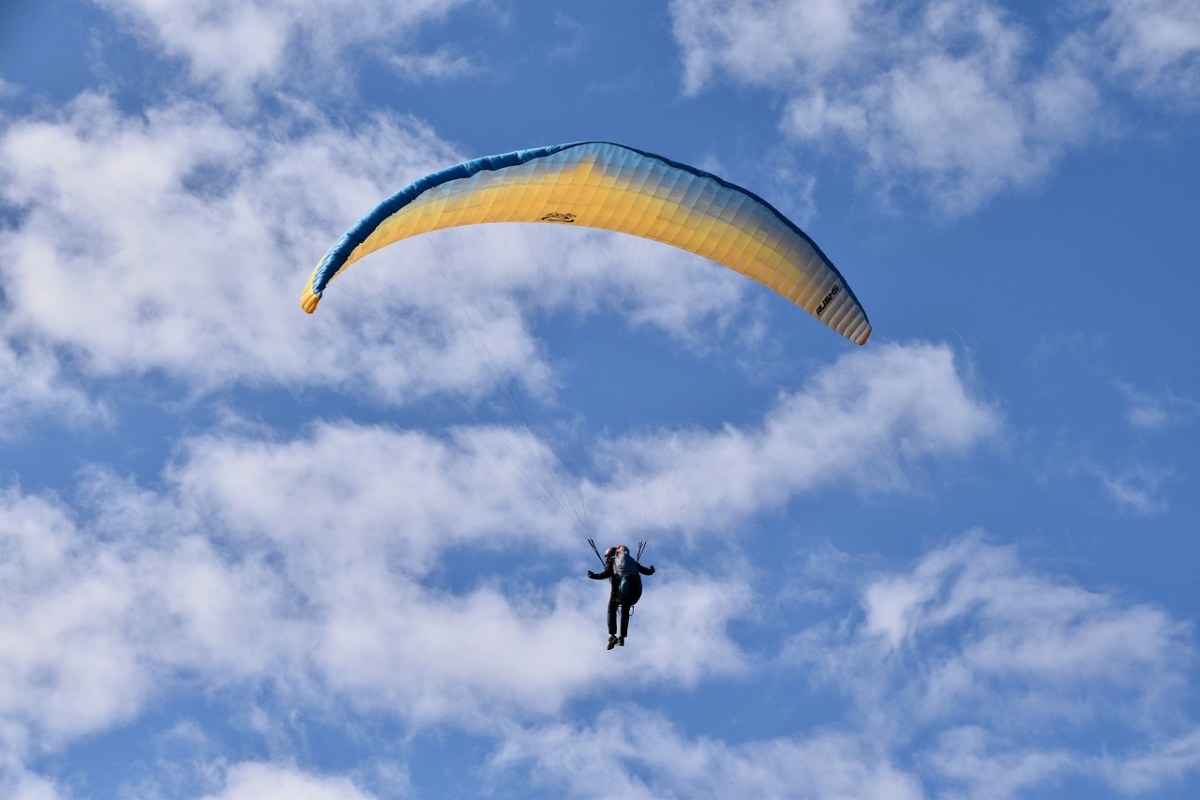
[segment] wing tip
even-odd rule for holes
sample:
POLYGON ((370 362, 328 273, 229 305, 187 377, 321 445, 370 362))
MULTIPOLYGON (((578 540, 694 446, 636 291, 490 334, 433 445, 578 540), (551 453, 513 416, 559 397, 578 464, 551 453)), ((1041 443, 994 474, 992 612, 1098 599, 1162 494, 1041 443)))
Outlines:
POLYGON ((314 293, 310 283, 304 290, 302 294, 300 303, 301 307, 306 313, 311 314, 315 311, 320 300, 320 296, 314 293))

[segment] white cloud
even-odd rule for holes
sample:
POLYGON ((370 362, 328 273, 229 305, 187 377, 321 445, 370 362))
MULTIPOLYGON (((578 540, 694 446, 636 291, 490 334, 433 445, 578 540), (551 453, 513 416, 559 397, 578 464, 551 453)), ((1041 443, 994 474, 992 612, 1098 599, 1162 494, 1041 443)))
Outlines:
MULTIPOLYGON (((459 719, 467 723, 494 708, 522 708, 527 713, 552 713, 569 697, 588 690, 602 662, 604 591, 584 579, 545 585, 535 553, 576 550, 586 556, 583 543, 530 483, 529 470, 545 469, 531 450, 545 447, 522 434, 492 429, 459 430, 445 441, 423 434, 353 426, 322 426, 307 440, 283 443, 213 438, 195 441, 171 476, 185 505, 208 517, 242 549, 268 544, 285 566, 274 578, 311 613, 304 618, 312 669, 321 682, 368 706, 393 709, 417 720, 459 719), (443 588, 445 559, 463 546, 486 552, 496 573, 477 576, 464 589, 443 588)), ((734 579, 725 584, 679 577, 653 579, 653 613, 637 618, 632 635, 648 644, 630 652, 619 673, 689 683, 711 672, 738 669, 739 655, 724 638, 723 628, 740 609, 743 590, 734 579), (669 652, 652 644, 671 641, 669 652)))
POLYGON ((777 507, 796 494, 831 485, 874 491, 901 488, 912 479, 921 460, 964 453, 999 431, 999 412, 973 395, 957 369, 952 351, 943 345, 877 346, 845 356, 815 375, 808 385, 779 399, 757 430, 728 427, 714 433, 668 434, 613 444, 613 485, 598 488, 588 506, 603 509, 597 517, 622 532, 637 529, 637 524, 694 531, 721 529, 764 509, 777 507))
MULTIPOLYGON (((138 649, 128 641, 126 625, 135 615, 137 593, 128 564, 116 549, 107 553, 79 552, 76 528, 66 509, 55 502, 7 490, 0 498, 4 513, 0 515, 1 554, 0 575, 5 601, 0 614, 0 717, 6 737, 28 725, 51 739, 70 737, 102 728, 135 713, 152 679, 138 649)), ((28 737, 20 735, 8 745, 20 748, 28 737)))
MULTIPOLYGON (((861 578, 861 614, 800 632, 785 650, 784 664, 802 664, 817 693, 848 699, 850 712, 826 729, 739 743, 686 735, 659 715, 617 708, 589 725, 549 724, 568 702, 615 684, 702 692, 713 678, 754 680, 757 670, 730 640, 729 630, 753 602, 746 575, 699 576, 661 563, 631 628, 630 646, 614 654, 603 651, 604 586, 579 578, 545 581, 543 553, 558 543, 505 527, 521 520, 496 494, 465 498, 450 476, 507 469, 469 436, 440 440, 375 428, 325 426, 306 438, 284 442, 212 435, 185 447, 159 492, 98 471, 87 476, 76 512, 52 499, 6 492, 0 517, 0 589, 7 600, 0 618, 0 733, 18 760, 139 716, 151 699, 187 682, 234 698, 268 684, 290 708, 313 709, 332 701, 349 714, 368 713, 420 725, 451 724, 502 738, 492 766, 499 773, 527 767, 541 785, 587 795, 602 785, 632 796, 717 790, 732 795, 843 795, 855 785, 882 796, 918 796, 926 780, 976 794, 1000 785, 1020 794, 1071 776, 1102 774, 1113 785, 1153 791, 1200 768, 1181 698, 1194 652, 1188 628, 1161 610, 1084 589, 1025 567, 1012 551, 970 535, 926 554, 912 569, 861 578), (482 546, 495 570, 451 575, 454 550, 482 546), (371 489, 380 470, 414 475, 402 503, 371 489), (1100 753, 1080 733, 1097 724, 1119 733, 1125 745, 1100 753), (476 508, 458 529, 442 513, 454 501, 476 508), (629 769, 615 777, 598 766, 620 762, 629 769), (358 452, 360 461, 330 457, 337 452, 358 452)), ((259 764, 233 767, 217 796, 237 797, 273 785, 318 793, 364 791, 344 778, 306 775, 291 768, 259 764)), ((54 790, 17 763, 0 771, 4 780, 54 790)), ((841 569, 864 575, 858 563, 841 559, 841 569)))
POLYGON ((1054 749, 1008 749, 1003 741, 996 741, 985 728, 967 725, 950 729, 939 735, 928 756, 930 766, 944 779, 949 781, 967 797, 990 798, 1016 797, 1032 791, 1050 791, 1050 787, 1056 787, 1064 774, 1077 766, 1072 753, 1054 749))
POLYGON ((1110 786, 1126 787, 1124 775, 1139 781, 1137 792, 1164 788, 1200 767, 1193 742, 1198 724, 1183 711, 1196 650, 1191 628, 1159 608, 1092 591, 1024 566, 1013 548, 991 545, 979 534, 970 534, 925 554, 911 570, 868 578, 861 594, 862 616, 839 630, 826 625, 799 635, 787 651, 822 676, 822 685, 841 690, 859 711, 864 730, 888 736, 890 749, 916 748, 914 757, 937 786, 947 782, 969 796, 999 796, 1046 791, 1066 779, 1108 780, 1110 786), (1110 732, 1102 744, 1086 734, 1099 726, 1110 732), (1104 778, 1097 778, 1099 760, 1108 764, 1104 778))
POLYGON ((18 340, 12 341, 0 341, 0 438, 14 437, 24 431, 26 424, 39 417, 54 417, 74 426, 93 425, 104 426, 111 420, 110 414, 103 404, 89 397, 86 392, 72 384, 72 377, 49 348, 39 345, 29 345, 18 340))
MULTIPOLYGON (((474 441, 488 432, 465 433, 449 443, 426 437, 349 426, 323 429, 306 441, 276 443, 210 438, 193 442, 157 493, 96 469, 85 476, 76 511, 56 500, 6 491, 0 513, 0 734, 7 750, 29 758, 137 717, 154 697, 188 684, 238 697, 264 685, 305 709, 335 701, 354 712, 379 713, 410 724, 456 724, 487 730, 495 718, 520 720, 558 713, 569 699, 595 692, 602 679, 682 686, 743 668, 742 657, 725 632, 748 600, 744 580, 733 574, 716 579, 667 570, 654 578, 620 659, 604 651, 606 587, 586 580, 584 544, 550 523, 520 489, 487 491, 490 476, 503 479, 514 465, 474 441), (465 546, 482 547, 494 569, 458 575, 449 554, 465 546), (543 555, 575 546, 577 575, 562 578, 560 557, 543 555), (401 490, 379 475, 406 481, 401 490)), ((20 770, 18 763, 0 769, 11 782, 20 770)))
MULTIPOLYGON (((497 428, 462 428, 443 439, 424 433, 369 426, 322 424, 306 439, 285 443, 214 436, 189 442, 186 460, 173 470, 173 479, 185 488, 189 501, 217 516, 222 530, 248 539, 265 536, 278 539, 283 546, 323 547, 333 529, 353 531, 340 548, 360 548, 368 553, 407 553, 395 566, 410 575, 423 576, 445 549, 469 545, 497 549, 514 545, 547 546, 559 550, 562 521, 557 512, 559 470, 550 451, 526 431, 497 428)), ((356 552, 346 557, 365 558, 366 553, 356 552)))
MULTIPOLYGON (((353 220, 408 181, 461 158, 412 120, 372 118, 349 132, 331 127, 303 107, 257 127, 231 125, 209 106, 181 102, 126 117, 107 99, 85 94, 52 118, 16 120, 0 132, 1 201, 12 209, 16 223, 0 232, 5 298, 4 335, 41 357, 17 383, 27 395, 45 383, 63 392, 58 404, 77 416, 85 403, 64 386, 49 353, 70 354, 72 367, 99 378, 162 372, 202 391, 229 384, 350 386, 394 403, 435 391, 464 403, 514 378, 543 396, 555 385, 534 332, 532 315, 565 306, 586 311, 607 303, 627 306, 632 317, 688 337, 706 320, 734 318, 743 282, 731 273, 646 241, 588 233, 567 237, 517 226, 492 226, 403 243, 340 278, 316 316, 300 313, 297 298, 312 264, 353 220), (380 152, 390 153, 387 174, 378 171, 380 152)), ((29 402, 9 388, 7 405, 23 409, 29 402)))
MULTIPOLYGON (((846 698, 846 712, 823 712, 820 728, 802 720, 792 735, 737 741, 685 733, 663 716, 620 703, 608 706, 592 723, 535 725, 511 731, 490 761, 501 780, 519 771, 521 780, 571 796, 925 796, 1003 797, 1078 792, 1169 793, 1200 769, 1200 729, 1185 711, 1196 648, 1190 627, 1158 608, 1091 591, 1024 565, 1013 548, 994 546, 974 532, 928 552, 910 569, 865 576, 858 558, 839 562, 852 583, 861 584, 860 614, 836 615, 799 634, 786 648, 781 668, 801 668, 812 678, 812 696, 846 698)), ((797 576, 804 583, 848 584, 826 570, 797 576)))
POLYGON ((1092 5, 1104 14, 1096 35, 1102 68, 1113 70, 1118 78, 1128 80, 1138 92, 1173 103, 1200 100, 1200 6, 1190 0, 1098 0, 1092 5))
MULTIPOLYGON (((1083 135, 1084 119, 1096 106, 1091 86, 1067 70, 1021 83, 1013 73, 1016 53, 999 47, 965 56, 936 50, 888 71, 872 83, 847 94, 815 92, 791 102, 783 130, 799 139, 820 141, 830 136, 843 136, 866 155, 877 178, 887 187, 915 178, 936 208, 950 215, 970 212, 997 193, 1028 186, 1043 176, 1065 147, 1083 135)), ((986 26, 980 25, 971 35, 987 37, 986 26)))
MULTIPOLYGON (((160 489, 152 491, 96 467, 84 473, 75 510, 56 500, 8 490, 3 499, 0 647, 0 716, 15 748, 37 753, 137 716, 151 698, 171 687, 182 673, 198 676, 203 686, 245 690, 265 682, 305 703, 332 696, 412 722, 484 725, 495 714, 525 718, 555 714, 571 699, 594 692, 598 677, 686 687, 747 666, 725 631, 749 601, 748 577, 734 573, 708 578, 666 568, 653 578, 619 662, 603 650, 605 587, 577 578, 548 580, 546 554, 576 550, 581 574, 588 555, 559 512, 539 495, 555 466, 551 455, 527 431, 465 426, 437 436, 376 426, 327 423, 292 441, 226 431, 184 442, 160 489), (496 566, 495 573, 459 575, 449 571, 456 550, 481 550, 496 566)), ((790 458, 801 444, 850 437, 852 453, 916 458, 968 448, 994 426, 994 413, 968 397, 945 347, 890 347, 845 359, 816 377, 813 390, 783 400, 755 438, 773 461, 790 458)), ((709 500, 709 510, 745 517, 826 480, 812 465, 761 496, 734 494, 709 500)), ((868 485, 888 485, 893 465, 866 471, 868 485)), ((851 455, 832 461, 838 471, 861 472, 851 455)), ((558 473, 568 493, 578 477, 558 473)))
POLYGON ((673 0, 671 5, 674 33, 683 50, 685 73, 685 89, 690 95, 698 92, 718 73, 724 71, 747 83, 769 86, 792 83, 798 74, 828 75, 851 62, 853 52, 864 45, 864 29, 876 12, 871 0, 818 0, 806 3, 702 0, 673 0))
MULTIPOLYGON (((864 593, 865 631, 883 637, 889 651, 918 646, 949 627, 968 623, 956 658, 939 658, 940 663, 928 676, 921 703, 934 715, 982 699, 982 693, 1002 690, 1009 679, 1031 677, 1049 684, 1111 683, 1128 688, 1139 686, 1156 668, 1171 672, 1184 631, 1160 610, 1147 606, 1118 606, 1109 598, 1026 573, 1011 550, 986 545, 978 537, 968 537, 926 556, 910 574, 874 582, 864 593)), ((1054 717, 1060 704, 1049 702, 1037 710, 1054 717)))
POLYGON ((351 779, 344 777, 311 774, 295 767, 271 763, 245 762, 226 769, 224 786, 219 792, 205 795, 201 800, 367 800, 375 796, 359 788, 351 779))
POLYGON ((940 0, 929 3, 755 1, 674 0, 671 7, 675 36, 683 55, 685 92, 695 93, 722 77, 774 91, 786 101, 780 128, 795 143, 823 147, 843 144, 861 155, 862 177, 885 193, 914 191, 942 213, 953 216, 971 212, 998 194, 1030 187, 1041 181, 1065 152, 1111 132, 1118 111, 1109 94, 1113 78, 1132 82, 1149 98, 1172 105, 1195 94, 1200 85, 1200 12, 1188 0, 1117 0, 1090 4, 1098 13, 1070 20, 1077 28, 1042 41, 1001 3, 984 0, 940 0))
POLYGON ((577 727, 561 724, 519 731, 507 737, 490 762, 502 780, 506 771, 529 765, 522 779, 572 796, 653 797, 844 797, 915 798, 924 796, 919 782, 897 768, 868 743, 836 734, 806 738, 759 741, 736 745, 708 738, 689 739, 664 718, 626 705, 602 712, 594 725, 577 727))
POLYGON ((3 201, 20 210, 19 223, 0 237, 5 259, 7 331, 78 353, 81 368, 102 375, 160 370, 209 386, 232 380, 295 380, 314 367, 303 351, 339 352, 336 332, 308 325, 295 306, 306 267, 325 245, 318 231, 332 231, 385 191, 364 176, 362 164, 376 148, 387 147, 409 154, 413 164, 435 164, 444 149, 418 127, 379 120, 348 139, 324 128, 290 145, 272 140, 271 132, 228 127, 210 108, 185 103, 147 112, 145 117, 124 117, 104 98, 83 95, 59 119, 14 122, 0 140, 0 169, 6 177, 3 201))
POLYGON ((382 53, 397 49, 395 43, 410 41, 413 30, 442 19, 469 0, 408 0, 402 3, 336 0, 321 2, 271 2, 263 0, 230 4, 221 0, 95 0, 167 55, 186 61, 193 83, 214 86, 224 97, 243 102, 254 90, 286 85, 302 86, 304 82, 342 73, 342 58, 349 49, 376 49, 382 53))
POLYGON ((61 794, 54 782, 43 777, 19 768, 7 774, 0 768, 0 789, 6 797, 16 798, 20 800, 58 800, 69 795, 61 794))
POLYGON ((1157 743, 1152 747, 1145 747, 1126 758, 1120 758, 1106 754, 1097 759, 1097 766, 1114 786, 1122 791, 1130 794, 1154 792, 1165 785, 1169 787, 1183 781, 1189 774, 1200 770, 1200 729, 1195 729, 1190 732, 1157 743))
MULTIPOLYGON (((1196 648, 1189 626, 1154 607, 1087 590, 1022 564, 1013 548, 993 546, 976 533, 927 552, 913 568, 864 578, 857 558, 841 567, 863 586, 861 613, 831 619, 799 634, 786 649, 782 667, 803 668, 814 681, 808 691, 822 698, 845 696, 851 707, 817 726, 800 717, 794 733, 772 739, 726 740, 720 736, 689 734, 663 716, 625 703, 612 703, 591 722, 540 724, 510 730, 493 754, 490 766, 500 781, 519 773, 522 781, 569 796, 925 796, 1007 796, 1069 792, 1167 793, 1200 770, 1200 730, 1183 709, 1196 648), (1107 732, 1102 741, 1090 734, 1099 726, 1107 732)), ((811 585, 816 574, 799 578, 811 585)))

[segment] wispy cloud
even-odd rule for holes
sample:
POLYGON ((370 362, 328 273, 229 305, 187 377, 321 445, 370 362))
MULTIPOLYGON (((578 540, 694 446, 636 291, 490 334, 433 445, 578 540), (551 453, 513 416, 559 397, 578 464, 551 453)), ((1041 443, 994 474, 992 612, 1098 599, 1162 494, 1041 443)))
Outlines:
POLYGON ((1149 387, 1117 375, 1106 363, 1112 345, 1103 338, 1076 336, 1045 337, 1036 347, 1028 363, 1039 370, 1038 379, 1046 384, 1067 388, 1079 398, 1097 398, 1092 413, 1113 431, 1128 430, 1137 435, 1129 436, 1119 452, 1104 451, 1104 446, 1112 447, 1113 436, 1097 436, 1095 417, 1068 418, 1059 432, 1037 436, 1035 459, 1042 461, 1039 479, 1048 484, 1060 484, 1064 481, 1082 481, 1099 490, 1106 506, 1138 516, 1166 513, 1170 506, 1170 494, 1180 475, 1177 457, 1164 457, 1161 450, 1152 449, 1162 432, 1173 429, 1183 437, 1200 417, 1200 404, 1189 397, 1161 387, 1149 387))
POLYGON ((1102 508, 1114 508, 1135 516, 1151 515, 1166 512, 1170 506, 1169 490, 1176 481, 1176 469, 1140 457, 1127 455, 1101 459, 1093 446, 1076 438, 1063 437, 1038 455, 1045 458, 1037 478, 1044 484, 1057 487, 1070 482, 1079 482, 1088 487, 1088 493, 1097 497, 1103 503, 1102 508))
POLYGON ((1118 387, 1125 398, 1128 406, 1127 417, 1129 424, 1137 429, 1147 431, 1157 431, 1172 427, 1193 423, 1200 418, 1200 401, 1168 391, 1149 391, 1126 382, 1118 382, 1118 387))
POLYGON ((1165 496, 1166 487, 1174 477, 1174 473, 1171 469, 1150 467, 1143 464, 1134 464, 1121 468, 1114 468, 1091 466, 1096 478, 1104 489, 1110 499, 1117 507, 1135 514, 1146 515, 1164 512, 1170 506, 1165 496))
POLYGON ((398 54, 391 57, 389 62, 393 68, 401 77, 412 82, 423 82, 429 80, 444 81, 462 78, 474 74, 477 69, 469 57, 454 52, 446 47, 431 54, 398 54))

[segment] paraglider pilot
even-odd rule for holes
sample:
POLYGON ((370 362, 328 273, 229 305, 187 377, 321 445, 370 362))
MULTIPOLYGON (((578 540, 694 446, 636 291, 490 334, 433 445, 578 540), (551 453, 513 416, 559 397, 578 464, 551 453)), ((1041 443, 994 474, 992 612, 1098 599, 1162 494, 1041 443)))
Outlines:
POLYGON ((607 611, 607 621, 609 637, 607 649, 611 650, 616 645, 624 646, 628 628, 630 611, 640 598, 642 592, 641 575, 652 575, 656 572, 654 566, 642 567, 624 544, 606 549, 604 559, 605 570, 598 573, 591 570, 587 573, 589 578, 597 580, 610 579, 610 596, 607 611), (619 606, 621 613, 620 636, 617 635, 616 613, 619 606))

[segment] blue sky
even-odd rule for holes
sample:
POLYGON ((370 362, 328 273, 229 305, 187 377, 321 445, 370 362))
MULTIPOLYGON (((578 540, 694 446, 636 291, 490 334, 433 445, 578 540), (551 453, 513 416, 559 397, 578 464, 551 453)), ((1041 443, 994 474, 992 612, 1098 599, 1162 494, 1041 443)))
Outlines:
POLYGON ((1200 468, 1196 218, 1200 203, 1200 8, 1189 0, 1093 0, 1059 3, 704 0, 581 4, 491 2, 16 0, 0 8, 0 795, 31 798, 752 797, 1192 797, 1200 795, 1197 484, 1200 468), (426 173, 474 157, 581 139, 614 140, 710 170, 764 197, 803 226, 844 273, 875 325, 867 346, 854 347, 770 292, 706 261, 639 238, 546 226, 491 226, 442 232, 380 251, 340 277, 316 316, 300 312, 298 296, 313 265, 340 234, 380 199, 426 173), (648 539, 646 589, 625 648, 605 652, 605 586, 588 581, 587 529, 604 545, 648 539))

